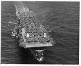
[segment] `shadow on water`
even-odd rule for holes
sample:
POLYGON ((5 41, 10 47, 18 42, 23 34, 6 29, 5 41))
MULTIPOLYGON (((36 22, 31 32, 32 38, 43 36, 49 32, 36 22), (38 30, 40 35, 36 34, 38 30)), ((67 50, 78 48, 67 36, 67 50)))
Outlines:
POLYGON ((20 60, 20 64, 46 64, 48 62, 45 62, 45 60, 41 62, 39 62, 35 59, 33 55, 29 49, 25 49, 25 48, 20 47, 18 48, 19 50, 19 54, 20 60))
MULTIPOLYGON (((22 47, 18 46, 18 48, 16 48, 20 51, 18 52, 20 59, 20 63, 18 64, 35 64, 40 63, 35 60, 33 55, 31 54, 30 50, 26 48, 26 49, 22 47)), ((16 42, 15 40, 16 44, 20 45, 19 44, 17 39, 16 42)))

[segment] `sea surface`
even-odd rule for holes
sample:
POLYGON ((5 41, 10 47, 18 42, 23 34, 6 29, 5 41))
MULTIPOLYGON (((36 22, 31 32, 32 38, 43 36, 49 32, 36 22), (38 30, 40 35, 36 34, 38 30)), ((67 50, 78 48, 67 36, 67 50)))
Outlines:
POLYGON ((37 14, 37 17, 45 27, 48 30, 49 34, 53 39, 56 43, 53 47, 47 47, 44 53, 44 57, 45 57, 44 61, 40 63, 34 59, 33 55, 32 55, 28 49, 21 48, 19 45, 18 40, 11 36, 11 32, 10 29, 14 27, 12 26, 8 26, 8 22, 11 21, 17 20, 16 19, 16 13, 15 15, 16 10, 14 6, 14 1, 10 2, 12 1, 2 1, 1 4, 1 63, 4 64, 79 64, 79 16, 80 2, 58 2, 60 1, 56 2, 56 1, 50 2, 46 2, 42 1, 44 2, 37 1, 39 2, 33 1, 35 2, 25 2, 24 0, 23 4, 26 6, 32 11, 37 14))

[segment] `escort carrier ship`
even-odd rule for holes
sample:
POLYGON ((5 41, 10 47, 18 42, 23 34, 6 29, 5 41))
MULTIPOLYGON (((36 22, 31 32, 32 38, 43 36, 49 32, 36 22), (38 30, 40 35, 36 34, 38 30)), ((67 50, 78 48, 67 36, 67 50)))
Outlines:
POLYGON ((19 46, 24 48, 29 49, 34 56, 34 58, 40 62, 44 60, 44 53, 45 47, 53 46, 54 44, 54 42, 52 38, 50 37, 49 36, 49 35, 45 28, 41 23, 38 19, 37 21, 36 14, 29 10, 26 6, 21 6, 23 7, 19 6, 15 6, 16 8, 16 12, 17 20, 13 22, 9 22, 9 25, 14 25, 14 27, 15 28, 11 29, 11 36, 13 36, 18 39, 19 43, 19 46))

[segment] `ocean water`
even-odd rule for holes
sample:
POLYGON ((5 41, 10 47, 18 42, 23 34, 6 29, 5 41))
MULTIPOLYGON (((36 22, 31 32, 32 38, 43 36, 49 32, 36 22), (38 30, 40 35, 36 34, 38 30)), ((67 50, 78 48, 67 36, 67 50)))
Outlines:
MULTIPOLYGON (((46 28, 48 30, 49 34, 53 39, 56 43, 53 47, 47 47, 44 53, 45 54, 44 56, 45 58, 43 62, 40 63, 43 64, 79 64, 79 8, 80 3, 78 2, 23 2, 25 6, 26 6, 32 11, 37 14, 37 17, 42 23, 46 28)), ((19 45, 18 40, 11 36, 10 29, 14 27, 12 26, 8 27, 8 23, 9 21, 13 21, 17 19, 16 18, 14 3, 9 1, 5 1, 3 2, 2 0, 1 5, 1 63, 4 64, 40 64, 39 62, 35 60, 33 56, 28 49, 21 48, 19 45)))

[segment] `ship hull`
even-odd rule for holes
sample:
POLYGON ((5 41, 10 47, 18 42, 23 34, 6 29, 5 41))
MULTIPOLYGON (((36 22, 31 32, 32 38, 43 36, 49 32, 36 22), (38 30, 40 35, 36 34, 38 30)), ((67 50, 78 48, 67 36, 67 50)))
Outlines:
POLYGON ((31 53, 38 62, 41 63, 44 59, 44 55, 45 47, 32 47, 34 48, 29 48, 29 49, 31 53))

